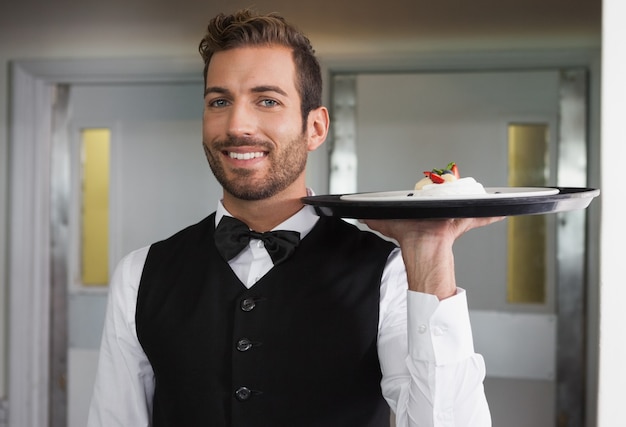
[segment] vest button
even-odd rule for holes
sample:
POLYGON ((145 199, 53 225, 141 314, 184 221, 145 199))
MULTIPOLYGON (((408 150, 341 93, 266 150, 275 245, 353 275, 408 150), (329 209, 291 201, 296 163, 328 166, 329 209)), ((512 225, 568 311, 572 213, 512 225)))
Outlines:
POLYGON ((253 344, 246 338, 242 338, 237 342, 237 346, 236 347, 238 351, 243 352, 244 352, 252 348, 253 344))
POLYGON ((248 312, 252 311, 255 308, 256 304, 255 300, 252 298, 248 298, 241 301, 240 306, 241 310, 248 312))
POLYGON ((246 387, 240 387, 235 391, 235 395, 236 399, 240 401, 244 401, 248 400, 251 396, 251 390, 246 387))

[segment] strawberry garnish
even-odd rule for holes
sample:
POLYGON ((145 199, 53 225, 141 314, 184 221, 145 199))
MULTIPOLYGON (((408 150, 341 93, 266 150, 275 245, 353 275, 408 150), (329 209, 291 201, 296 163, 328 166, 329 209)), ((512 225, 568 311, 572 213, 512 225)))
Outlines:
POLYGON ((439 173, 431 171, 427 176, 429 177, 434 184, 440 184, 445 182, 445 180, 439 173))
POLYGON ((454 176, 458 179, 460 179, 460 174, 457 167, 456 163, 452 162, 448 164, 447 169, 451 171, 454 176))
POLYGON ((456 179, 460 179, 460 175, 458 169, 458 168, 454 162, 452 162, 447 165, 446 169, 433 169, 430 171, 423 171, 424 175, 430 179, 434 184, 441 184, 447 182, 447 181, 443 176, 447 174, 453 175, 456 179))

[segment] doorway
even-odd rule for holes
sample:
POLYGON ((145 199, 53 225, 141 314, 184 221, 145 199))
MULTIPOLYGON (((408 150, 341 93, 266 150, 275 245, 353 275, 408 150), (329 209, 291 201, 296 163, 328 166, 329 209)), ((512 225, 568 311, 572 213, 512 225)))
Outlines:
MULTIPOLYGON (((512 186, 587 186, 587 76, 585 68, 517 69, 384 72, 368 71, 337 72, 332 79, 333 146, 330 156, 330 192, 338 194, 357 192, 408 190, 423 177, 422 171, 445 167, 448 162, 456 162, 463 176, 472 176, 488 187, 512 186)), ((473 231, 456 243, 455 257, 460 286, 467 288, 476 350, 485 357, 487 368, 485 386, 494 424, 513 427, 566 425, 582 426, 585 422, 586 351, 585 212, 568 213, 535 217, 508 218, 506 222, 473 231)))

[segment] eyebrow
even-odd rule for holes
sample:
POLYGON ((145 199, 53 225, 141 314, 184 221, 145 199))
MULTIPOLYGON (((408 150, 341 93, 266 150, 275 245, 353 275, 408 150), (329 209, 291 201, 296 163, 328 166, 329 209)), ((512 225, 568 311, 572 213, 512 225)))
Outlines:
MULTIPOLYGON (((261 86, 257 86, 251 89, 251 92, 255 93, 274 92, 287 97, 287 93, 278 86, 268 85, 263 85, 261 86)), ((214 86, 205 88, 204 94, 205 98, 208 93, 214 93, 226 95, 230 94, 229 90, 225 88, 217 86, 214 86)))
POLYGON ((204 94, 205 98, 209 93, 228 94, 230 93, 230 91, 224 88, 216 86, 212 86, 214 87, 209 87, 205 88, 204 94))
POLYGON ((252 88, 252 92, 256 93, 271 92, 275 92, 281 95, 286 96, 287 96, 287 93, 279 87, 277 86, 268 85, 266 86, 259 86, 252 88))

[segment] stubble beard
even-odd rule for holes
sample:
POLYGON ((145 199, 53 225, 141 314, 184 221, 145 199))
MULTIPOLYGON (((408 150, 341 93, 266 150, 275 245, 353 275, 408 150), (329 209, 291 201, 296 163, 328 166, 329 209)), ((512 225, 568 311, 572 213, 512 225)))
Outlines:
POLYGON ((204 150, 210 167, 215 177, 226 192, 241 200, 253 201, 267 199, 279 193, 291 185, 305 170, 308 153, 303 135, 299 135, 284 146, 285 148, 281 151, 274 150, 272 145, 263 141, 252 141, 245 139, 230 138, 226 140, 213 143, 209 149, 203 141, 204 150), (231 169, 231 173, 234 177, 228 177, 223 164, 223 151, 236 146, 256 146, 261 151, 267 152, 268 159, 270 166, 263 177, 257 178, 251 177, 259 171, 244 168, 231 169))

